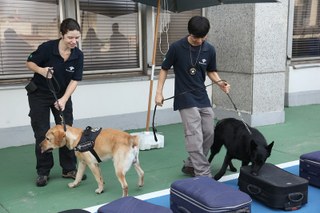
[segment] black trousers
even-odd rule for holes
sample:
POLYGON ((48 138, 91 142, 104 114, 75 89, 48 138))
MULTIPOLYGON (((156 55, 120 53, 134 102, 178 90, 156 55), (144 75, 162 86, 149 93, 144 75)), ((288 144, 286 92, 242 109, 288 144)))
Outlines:
MULTIPOLYGON (((46 132, 50 129, 50 112, 52 112, 56 124, 61 124, 60 112, 54 107, 55 98, 51 93, 49 94, 41 93, 39 90, 28 95, 29 106, 30 108, 29 116, 31 119, 31 125, 34 133, 35 141, 36 168, 38 175, 49 175, 51 169, 54 165, 53 153, 41 153, 41 150, 39 144, 44 140, 46 132)), ((59 155, 60 165, 62 168, 62 172, 65 173, 76 169, 76 158, 73 150, 70 150, 65 146, 59 149, 59 155)), ((67 102, 65 108, 63 112, 65 123, 72 126, 73 122, 73 113, 72 102, 71 97, 67 102)))

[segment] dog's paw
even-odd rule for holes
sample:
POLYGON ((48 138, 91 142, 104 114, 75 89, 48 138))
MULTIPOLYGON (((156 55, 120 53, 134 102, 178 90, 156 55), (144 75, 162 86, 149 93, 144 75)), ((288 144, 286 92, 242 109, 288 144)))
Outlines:
POLYGON ((104 192, 104 190, 100 188, 97 188, 95 191, 96 194, 100 194, 104 192))
POLYGON ((73 182, 72 182, 68 184, 69 189, 70 188, 74 188, 79 185, 79 183, 73 182))

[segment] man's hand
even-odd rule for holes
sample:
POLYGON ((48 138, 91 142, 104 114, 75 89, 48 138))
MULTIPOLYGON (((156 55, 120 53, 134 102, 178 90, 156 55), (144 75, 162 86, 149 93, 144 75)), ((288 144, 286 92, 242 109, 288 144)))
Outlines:
POLYGON ((231 85, 230 87, 230 84, 226 81, 220 81, 216 83, 219 85, 220 89, 224 91, 225 93, 229 93, 231 85))
POLYGON ((158 106, 162 106, 164 101, 164 98, 162 94, 158 93, 156 93, 155 100, 155 104, 158 106))

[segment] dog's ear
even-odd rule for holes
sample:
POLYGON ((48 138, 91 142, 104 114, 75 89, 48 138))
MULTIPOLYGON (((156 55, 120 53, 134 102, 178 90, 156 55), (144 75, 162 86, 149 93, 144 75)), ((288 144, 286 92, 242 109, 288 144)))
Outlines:
POLYGON ((269 155, 271 154, 271 151, 273 147, 274 143, 274 141, 271 142, 273 143, 271 143, 267 146, 267 150, 269 155))
POLYGON ((55 132, 54 130, 54 135, 57 142, 59 142, 60 145, 61 143, 65 137, 66 136, 66 132, 64 131, 62 125, 60 128, 60 124, 58 128, 57 127, 55 132))
POLYGON ((59 138, 58 136, 59 140, 60 141, 61 141, 65 138, 66 134, 66 132, 62 131, 63 132, 59 132, 59 138))

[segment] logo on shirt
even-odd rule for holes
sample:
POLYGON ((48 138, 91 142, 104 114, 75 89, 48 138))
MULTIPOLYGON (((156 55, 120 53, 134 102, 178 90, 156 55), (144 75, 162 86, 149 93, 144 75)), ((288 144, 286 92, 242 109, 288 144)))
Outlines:
POLYGON ((205 59, 201 59, 199 62, 199 64, 203 65, 207 65, 207 60, 205 59))
POLYGON ((66 68, 66 71, 69 72, 74 72, 74 69, 76 69, 72 66, 68 67, 70 68, 66 68))

